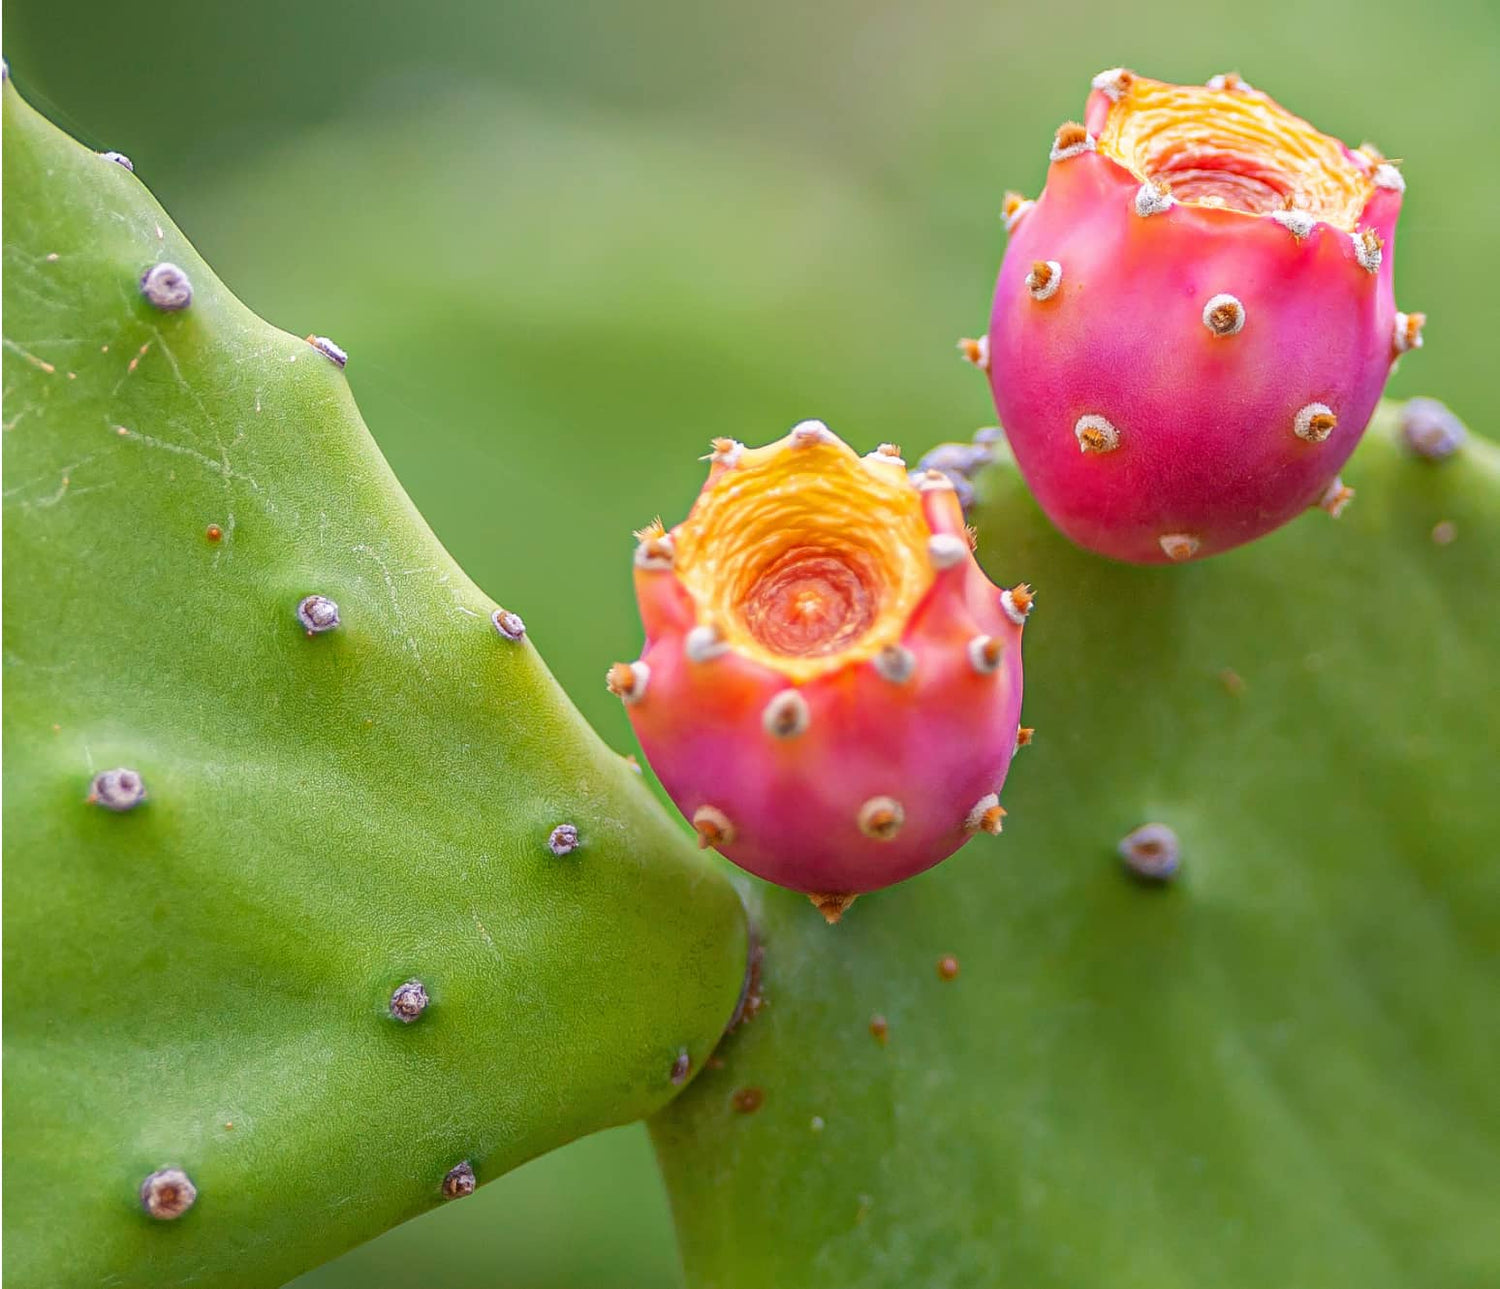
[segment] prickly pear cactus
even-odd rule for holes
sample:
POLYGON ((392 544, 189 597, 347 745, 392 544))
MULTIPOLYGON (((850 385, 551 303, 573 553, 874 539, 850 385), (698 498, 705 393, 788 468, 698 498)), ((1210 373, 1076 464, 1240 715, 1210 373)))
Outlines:
POLYGON ((1009 459, 978 477, 980 556, 1000 584, 1024 571, 1038 597, 1027 633, 1025 722, 1037 731, 1009 773, 1005 835, 979 838, 941 866, 895 889, 866 896, 831 929, 796 895, 757 885, 751 915, 762 946, 759 1014, 725 1041, 715 1067, 653 1121, 692 1286, 952 1287, 1285 1285, 1465 1287, 1500 1278, 1499 992, 1500 820, 1494 805, 1500 627, 1490 590, 1500 581, 1500 451, 1474 440, 1452 454, 1454 427, 1429 406, 1416 408, 1401 445, 1394 406, 1382 411, 1348 468, 1362 502, 1336 526, 1317 513, 1224 558, 1185 567, 1127 568, 1078 551, 1038 514, 1009 459))
MULTIPOLYGON (((732 886, 694 851, 625 761, 595 740, 547 673, 519 616, 497 608, 462 575, 412 509, 359 423, 335 344, 294 338, 255 319, 213 276, 123 163, 72 144, 27 107, 5 85, 5 1274, 13 1286, 269 1285, 585 1132, 642 1116, 674 1095, 705 1062, 739 997, 747 960, 742 908, 732 886)), ((317 254, 315 237, 287 253, 317 254)))

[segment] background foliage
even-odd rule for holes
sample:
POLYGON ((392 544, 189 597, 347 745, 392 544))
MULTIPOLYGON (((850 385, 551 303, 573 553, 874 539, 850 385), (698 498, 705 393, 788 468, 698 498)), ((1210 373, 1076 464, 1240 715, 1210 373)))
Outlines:
MULTIPOLYGON (((638 641, 627 573, 629 530, 657 513, 679 516, 702 477, 696 457, 711 434, 764 440, 803 416, 819 415, 861 447, 889 439, 919 448, 991 418, 983 383, 953 358, 952 339, 981 326, 1003 242, 996 214, 1003 189, 1040 185, 1049 130, 1080 110, 1090 74, 1114 63, 1189 81, 1232 66, 1326 129, 1404 158, 1409 185, 1398 258, 1398 302, 1429 313, 1428 348, 1403 363, 1392 393, 1437 392, 1483 433, 1497 408, 1485 325, 1500 290, 1500 260, 1482 250, 1500 195, 1500 171, 1474 160, 1498 115, 1487 88, 1500 81, 1500 10, 1482 0, 1205 6, 1186 0, 1129 8, 1082 0, 1066 8, 959 0, 754 6, 405 3, 204 5, 172 0, 125 6, 94 0, 14 0, 6 9, 5 53, 31 101, 85 141, 124 151, 205 255, 251 308, 292 331, 328 333, 352 351, 349 376, 371 428, 427 520, 480 585, 503 584, 556 674, 605 736, 628 748, 627 724, 598 681, 603 665, 638 641)), ((376 1242, 303 1281, 303 1287, 674 1285, 677 1277, 664 1200, 643 1136, 636 1128, 584 1142, 376 1242)))

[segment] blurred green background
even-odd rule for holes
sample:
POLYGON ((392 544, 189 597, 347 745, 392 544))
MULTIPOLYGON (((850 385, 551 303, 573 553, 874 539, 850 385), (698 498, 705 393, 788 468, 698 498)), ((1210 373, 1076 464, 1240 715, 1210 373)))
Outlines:
MULTIPOLYGON (((678 519, 696 491, 709 436, 764 440, 817 415, 862 449, 888 439, 916 451, 991 418, 984 382, 955 358, 953 340, 982 327, 1003 239, 996 211, 1007 186, 1035 194, 1053 127, 1079 112, 1092 73, 1119 63, 1165 79, 1198 80, 1232 67, 1326 130, 1404 158, 1409 185, 1397 256, 1398 303, 1428 312, 1427 348, 1404 361, 1391 391, 1441 395, 1479 432, 1491 432, 1499 400, 1492 371, 1500 266, 1492 245, 1500 172, 1489 157, 1500 77, 1500 7, 1491 0, 1267 0, 1244 6, 1078 0, 1066 6, 968 0, 609 4, 411 2, 202 4, 200 0, 10 0, 3 41, 17 83, 40 109, 94 147, 120 149, 228 282, 254 309, 293 332, 329 334, 351 351, 348 374, 375 437, 438 534, 487 591, 520 613, 567 690, 616 747, 631 747, 627 724, 600 682, 605 664, 639 644, 628 574, 629 532, 659 512, 678 519)), ((297 1281, 299 1289, 671 1287, 680 1283, 666 1205, 642 1129, 582 1141, 297 1281)))

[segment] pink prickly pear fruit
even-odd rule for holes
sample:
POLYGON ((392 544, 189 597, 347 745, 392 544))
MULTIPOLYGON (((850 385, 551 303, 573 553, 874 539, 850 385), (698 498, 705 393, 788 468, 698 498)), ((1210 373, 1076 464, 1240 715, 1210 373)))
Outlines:
POLYGON ((1004 216, 1011 238, 998 278, 985 356, 996 405, 1020 470, 1045 513, 1076 544, 1117 559, 1150 564, 1205 557, 1261 536, 1322 501, 1364 431, 1394 360, 1421 343, 1422 315, 1396 311, 1392 280, 1394 232, 1405 184, 1398 170, 1368 146, 1350 150, 1231 75, 1201 87, 1164 84, 1117 69, 1095 78, 1083 124, 1065 124, 1055 135, 1045 192, 1034 202, 1008 196, 1004 216))
POLYGON ((708 478, 687 519, 669 531, 658 524, 638 534, 634 578, 647 643, 638 661, 611 667, 607 685, 622 699, 643 749, 669 795, 708 845, 759 877, 808 894, 832 922, 857 894, 890 885, 939 863, 978 831, 999 832, 1004 812, 997 799, 1018 741, 1022 686, 1021 633, 1032 604, 1029 586, 1000 591, 977 566, 952 481, 936 470, 911 476, 893 444, 861 457, 820 422, 803 422, 781 441, 756 449, 717 439, 708 478))

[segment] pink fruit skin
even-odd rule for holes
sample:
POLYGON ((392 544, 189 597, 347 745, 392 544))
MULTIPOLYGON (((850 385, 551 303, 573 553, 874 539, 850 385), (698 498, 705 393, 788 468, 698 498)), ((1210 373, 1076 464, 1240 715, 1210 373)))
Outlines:
MULTIPOLYGON (((1140 180, 1109 157, 1090 151, 1051 164, 1043 196, 1017 221, 999 273, 989 331, 991 388, 1021 473, 1046 514, 1074 543, 1107 556, 1136 563, 1168 563, 1160 537, 1183 533, 1199 540, 1198 558, 1235 547, 1280 526, 1317 502, 1357 444, 1375 408, 1393 360, 1393 251, 1401 193, 1377 186, 1358 224, 1376 230, 1383 244, 1382 262, 1373 274, 1360 267, 1350 233, 1320 222, 1301 241, 1270 216, 1184 204, 1144 217, 1133 208, 1140 180), (1235 336, 1217 337, 1203 324, 1203 305, 1220 292, 1235 295, 1245 308, 1245 327, 1235 336), (1083 453, 1073 431, 1079 416, 1103 415, 1119 430, 1120 446, 1112 452, 1083 453), (1292 431, 1298 410, 1313 402, 1328 405, 1338 422, 1325 442, 1307 442, 1292 431), (1034 261, 1058 261, 1064 268, 1060 287, 1050 300, 1035 301, 1024 283, 1034 261)), ((1111 101, 1097 89, 1088 100, 1089 133, 1100 132, 1111 101)), ((1345 150, 1362 167, 1368 159, 1345 150)))
MULTIPOLYGON (((706 662, 692 662, 684 652, 684 634, 696 624, 693 601, 670 570, 637 569, 634 578, 648 640, 642 656, 651 677, 644 696, 626 708, 646 756, 673 801, 688 819, 704 804, 723 812, 735 826, 735 839, 716 848, 741 868, 782 886, 807 893, 864 893, 901 881, 940 862, 974 834, 964 823, 980 799, 1001 789, 1016 745, 1022 693, 1021 633, 1001 606, 1000 594, 968 554, 955 566, 940 572, 908 621, 902 641, 916 656, 915 672, 901 684, 884 678, 870 661, 857 662, 794 687, 772 668, 731 652, 706 662), (811 720, 802 735, 781 739, 765 731, 761 713, 775 694, 796 687, 808 705, 811 720), (882 795, 900 802, 906 818, 896 835, 886 841, 864 835, 857 822, 862 803, 882 795), (980 633, 999 638, 1005 645, 999 668, 982 675, 970 663, 967 642, 980 633)), ((933 532, 964 534, 963 517, 952 490, 926 493, 922 502, 933 532)))

